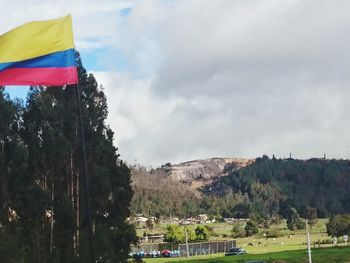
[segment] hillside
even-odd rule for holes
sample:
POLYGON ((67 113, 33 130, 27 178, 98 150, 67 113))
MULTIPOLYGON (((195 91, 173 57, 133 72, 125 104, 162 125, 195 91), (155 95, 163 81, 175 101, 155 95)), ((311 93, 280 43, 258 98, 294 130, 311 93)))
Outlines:
POLYGON ((201 191, 202 187, 209 185, 222 176, 228 176, 227 167, 236 170, 252 163, 255 160, 249 159, 225 158, 210 158, 212 159, 196 160, 173 165, 169 163, 159 168, 147 170, 146 168, 136 165, 131 167, 132 173, 132 186, 134 191, 134 195, 131 206, 133 214, 142 213, 148 215, 160 215, 167 216, 174 215, 181 216, 194 215, 203 211, 201 207, 203 197, 201 191))
POLYGON ((191 188, 187 185, 173 179, 167 175, 163 169, 148 170, 143 167, 137 166, 133 166, 131 176, 134 194, 131 205, 131 209, 134 214, 141 213, 145 215, 156 216, 184 215, 190 211, 196 212, 191 204, 195 204, 195 208, 200 199, 201 194, 198 191, 191 188))
POLYGON ((223 217, 246 217, 254 215, 264 218, 278 215, 286 217, 290 207, 295 207, 299 213, 303 214, 307 207, 316 208, 318 215, 324 217, 337 213, 350 213, 350 207, 350 162, 346 160, 334 160, 312 159, 306 160, 284 159, 272 159, 265 156, 254 160, 222 158, 216 158, 186 162, 174 165, 168 164, 150 171, 133 169, 133 187, 135 194, 132 204, 132 212, 167 216, 171 215, 184 216, 195 215, 199 213, 206 213, 212 215, 219 215, 223 217))
POLYGON ((257 158, 253 164, 239 170, 232 170, 227 177, 223 177, 205 190, 206 195, 219 196, 223 198, 229 196, 245 196, 247 200, 244 204, 237 204, 240 208, 245 210, 250 213, 266 216, 274 214, 279 214, 285 217, 288 212, 290 207, 295 207, 302 215, 307 207, 317 208, 317 212, 320 217, 327 217, 333 214, 344 213, 350 213, 350 160, 341 160, 311 159, 307 160, 285 159, 269 159, 266 155, 261 158, 257 158))

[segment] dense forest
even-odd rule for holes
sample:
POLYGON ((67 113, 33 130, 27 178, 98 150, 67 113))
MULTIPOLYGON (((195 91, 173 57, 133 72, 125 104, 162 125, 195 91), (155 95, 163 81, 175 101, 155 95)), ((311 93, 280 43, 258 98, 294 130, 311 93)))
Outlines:
MULTIPOLYGON (((148 176, 144 173, 142 181, 145 183, 138 183, 134 186, 135 197, 132 203, 132 212, 137 213, 141 211, 148 215, 156 215, 169 216, 169 214, 185 217, 205 213, 219 218, 226 217, 233 217, 240 218, 252 216, 262 218, 287 217, 291 208, 295 208, 301 216, 306 216, 308 210, 316 209, 318 217, 330 217, 331 215, 349 213, 350 209, 350 161, 344 160, 309 159, 310 160, 280 159, 265 156, 256 159, 254 163, 243 168, 237 169, 228 165, 225 169, 228 175, 219 178, 209 185, 196 191, 186 184, 172 180, 157 169, 150 171, 148 176), (141 204, 140 199, 147 201, 141 204)), ((140 178, 135 182, 141 182, 140 178)))
POLYGON ((286 217, 289 210, 293 206, 296 210, 303 215, 308 207, 316 208, 319 217, 328 217, 334 214, 350 213, 350 205, 348 201, 350 197, 350 161, 346 160, 338 160, 314 159, 304 160, 268 158, 266 155, 261 158, 257 158, 255 163, 242 169, 233 171, 227 177, 223 177, 216 185, 216 188, 211 189, 214 193, 219 191, 221 195, 244 195, 248 197, 248 202, 244 207, 248 212, 264 216, 270 216, 274 214, 279 214, 286 217))
MULTIPOLYGON (((11 100, 2 87, 0 89, 0 262, 65 262, 89 262, 88 227, 85 190, 81 164, 81 156, 76 94, 76 85, 61 87, 31 87, 25 103, 11 100)), ((105 122, 108 112, 105 95, 92 74, 87 74, 77 53, 77 60, 79 67, 79 84, 82 91, 82 100, 84 131, 86 139, 86 149, 88 165, 88 175, 90 179, 91 204, 93 227, 94 250, 99 262, 124 262, 128 255, 130 244, 136 241, 135 228, 126 221, 130 214, 129 208, 132 195, 130 180, 130 169, 120 160, 116 149, 113 145, 114 134, 105 122)))

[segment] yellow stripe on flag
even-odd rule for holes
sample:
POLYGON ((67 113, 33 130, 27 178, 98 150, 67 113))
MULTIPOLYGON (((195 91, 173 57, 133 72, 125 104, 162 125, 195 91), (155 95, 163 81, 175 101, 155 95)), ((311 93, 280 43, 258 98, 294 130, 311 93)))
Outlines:
POLYGON ((24 24, 0 36, 0 63, 26 60, 56 52, 74 48, 74 42, 73 37, 71 16, 69 15, 64 17, 56 19, 44 21, 36 21, 24 24))

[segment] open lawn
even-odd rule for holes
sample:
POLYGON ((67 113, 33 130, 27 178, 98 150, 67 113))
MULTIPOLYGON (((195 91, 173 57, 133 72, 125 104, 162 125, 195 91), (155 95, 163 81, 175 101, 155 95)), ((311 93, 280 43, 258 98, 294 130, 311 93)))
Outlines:
MULTIPOLYGON (((288 230, 285 220, 278 225, 272 225, 270 229, 260 229, 259 234, 251 237, 241 238, 236 238, 238 248, 239 247, 243 247, 249 254, 274 252, 304 249, 306 246, 306 237, 305 230, 297 230, 295 236, 292 231, 288 230), (263 234, 272 229, 277 229, 281 234, 281 236, 276 238, 264 238, 263 234)), ((212 229, 212 234, 210 240, 211 241, 232 239, 231 232, 233 225, 226 223, 213 223, 209 224, 204 224, 212 229)), ((311 243, 330 239, 326 232, 326 224, 329 219, 319 219, 317 224, 311 229, 311 243)), ((160 224, 155 228, 147 231, 151 233, 165 233, 167 225, 165 224, 160 224)), ((147 230, 138 228, 138 235, 140 236, 147 230)), ((186 227, 194 230, 197 225, 190 225, 186 227)))
MULTIPOLYGON (((226 237, 230 237, 233 226, 234 225, 222 222, 217 222, 219 223, 215 223, 203 224, 213 229, 212 230, 216 234, 211 236, 211 240, 221 240, 226 237)), ((149 234, 156 234, 165 233, 167 228, 168 224, 164 223, 160 223, 162 224, 157 225, 152 229, 147 229, 145 224, 141 224, 136 227, 137 235, 141 238, 145 232, 149 234)), ((328 221, 328 219, 318 219, 318 222, 311 230, 312 233, 326 233, 326 224, 328 221)), ((282 220, 279 225, 273 225, 270 227, 280 230, 285 236, 292 233, 287 227, 285 220, 282 220)), ((199 225, 197 224, 185 226, 189 229, 194 229, 199 225)), ((263 229, 260 229, 260 233, 264 231, 263 229)), ((304 232, 303 230, 296 232, 304 232)))
MULTIPOLYGON (((257 259, 262 258, 266 260, 270 258, 275 259, 283 259, 289 262, 305 262, 306 250, 306 237, 305 230, 298 230, 295 234, 287 228, 285 221, 278 225, 273 225, 268 229, 260 229, 258 234, 252 237, 240 238, 236 238, 237 246, 243 248, 247 251, 247 255, 234 257, 225 258, 222 254, 199 256, 189 262, 245 262, 251 259, 257 259), (272 229, 277 229, 282 236, 275 238, 265 238, 263 234, 272 229)), ((314 262, 350 262, 350 247, 344 248, 330 248, 331 245, 322 245, 323 249, 319 249, 317 245, 312 245, 314 257, 314 262), (319 261, 325 257, 331 261, 319 261)), ((226 223, 205 224, 210 227, 213 234, 209 240, 217 240, 232 239, 231 232, 233 225, 226 223)), ((329 219, 319 219, 318 223, 310 230, 311 234, 311 243, 319 241, 330 240, 326 232, 326 224, 329 219)), ((169 259, 163 258, 157 259, 145 259, 146 262, 157 263, 179 261, 186 262, 184 258, 173 258, 169 259)), ((167 225, 161 225, 157 228, 152 231, 160 233, 165 231, 167 225)), ((195 228, 197 225, 191 225, 187 228, 195 228)))
MULTIPOLYGON (((305 248, 301 250, 286 251, 280 252, 275 252, 263 254, 249 254, 238 256, 232 256, 226 257, 221 254, 204 256, 192 257, 189 261, 185 258, 173 258, 145 259, 145 263, 163 263, 170 262, 193 263, 197 262, 204 263, 221 263, 232 262, 243 263, 247 262, 251 260, 263 260, 266 262, 301 263, 307 263, 307 253, 305 248)), ((313 249, 312 254, 313 263, 343 263, 350 262, 350 247, 335 247, 331 248, 327 248, 313 249)))

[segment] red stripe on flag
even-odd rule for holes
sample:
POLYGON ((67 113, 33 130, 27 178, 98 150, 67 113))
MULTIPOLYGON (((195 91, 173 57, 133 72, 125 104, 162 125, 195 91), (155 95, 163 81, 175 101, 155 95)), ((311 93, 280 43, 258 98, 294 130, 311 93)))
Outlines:
POLYGON ((0 72, 0 85, 18 85, 39 86, 43 85, 46 86, 60 86, 74 84, 78 84, 78 76, 76 67, 67 67, 65 68, 10 68, 0 72))

